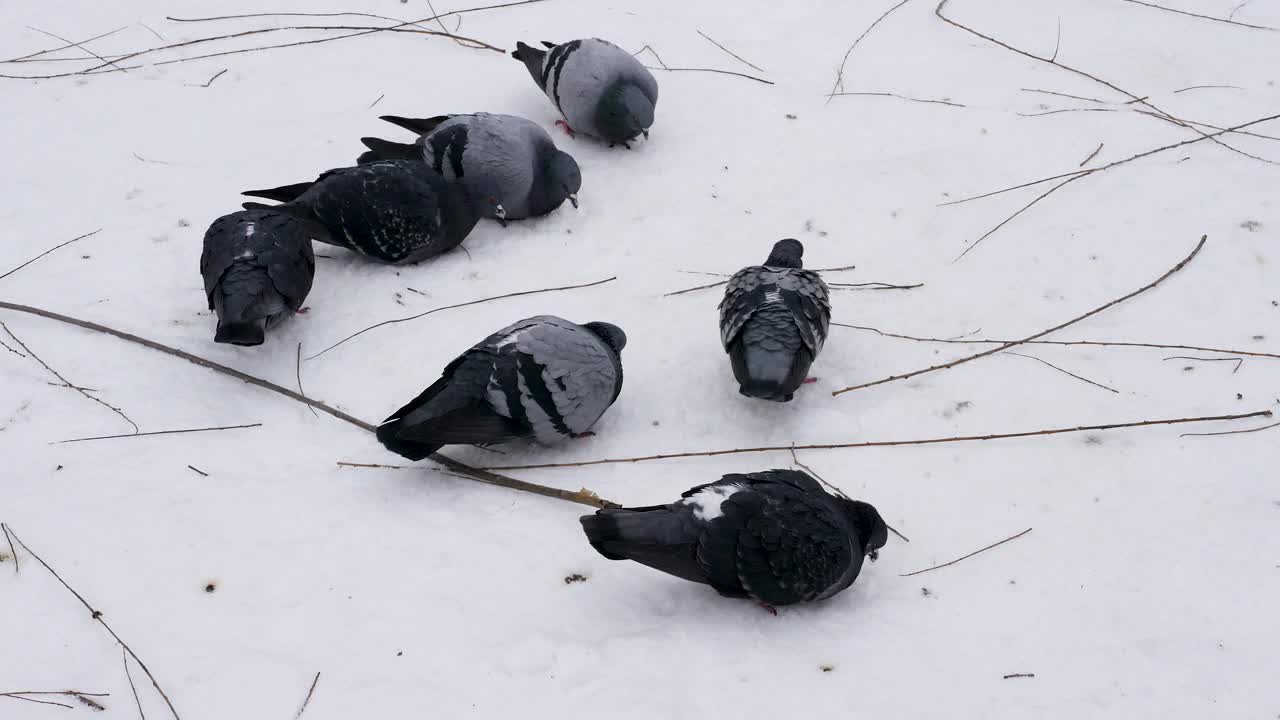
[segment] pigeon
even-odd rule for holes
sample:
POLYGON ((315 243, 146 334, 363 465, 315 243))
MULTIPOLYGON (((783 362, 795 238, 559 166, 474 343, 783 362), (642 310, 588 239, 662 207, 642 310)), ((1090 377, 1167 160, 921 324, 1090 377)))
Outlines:
POLYGON ((859 574, 865 555, 875 560, 887 539, 887 526, 873 505, 826 493, 812 476, 800 471, 775 469, 756 473, 724 475, 719 481, 689 489, 678 502, 650 507, 607 509, 579 518, 588 540, 601 555, 611 560, 631 560, 680 578, 709 585, 723 596, 752 599, 768 608, 829 598, 850 586, 859 574))
POLYGON ((626 144, 640 134, 646 137, 653 122, 658 90, 656 79, 638 60, 621 48, 604 40, 593 38, 558 44, 543 41, 546 51, 519 42, 512 56, 524 64, 535 82, 554 103, 566 119, 568 132, 581 131, 614 144, 626 144))
POLYGON ((829 289, 817 272, 802 269, 803 245, 795 239, 784 239, 777 242, 763 265, 746 267, 734 274, 728 282, 724 298, 719 306, 721 339, 743 396, 787 403, 805 379, 810 366, 821 350, 828 333, 830 318, 829 289))
POLYGON ((423 160, 444 178, 462 183, 484 214, 501 222, 545 215, 556 209, 566 200, 578 207, 577 193, 582 182, 580 169, 573 157, 557 148, 548 133, 531 121, 516 116, 484 113, 447 115, 424 119, 414 119, 388 115, 380 118, 421 135, 415 144, 405 144, 372 138, 361 138, 370 151, 360 156, 359 162, 397 158, 423 160))
POLYGON ((441 176, 419 161, 387 160, 354 167, 329 170, 313 181, 266 190, 245 191, 244 195, 282 201, 283 205, 271 206, 255 203, 243 203, 246 209, 268 208, 318 222, 330 230, 323 241, 387 263, 413 263, 441 254, 459 245, 478 222, 478 214, 464 189, 441 176))
POLYGON ((579 325, 556 316, 544 315, 523 319, 487 337, 447 365, 440 379, 378 426, 377 439, 391 451, 411 460, 421 460, 447 444, 489 445, 526 437, 546 445, 589 434, 588 430, 618 398, 623 380, 620 354, 626 344, 626 334, 615 325, 598 321, 579 325))
POLYGON ((265 339, 265 331, 300 309, 312 285, 315 267, 311 240, 327 241, 327 233, 322 227, 290 215, 269 210, 246 210, 224 215, 213 222, 204 236, 200 267, 209 308, 217 313, 218 321, 214 342, 250 346, 261 345, 265 339))

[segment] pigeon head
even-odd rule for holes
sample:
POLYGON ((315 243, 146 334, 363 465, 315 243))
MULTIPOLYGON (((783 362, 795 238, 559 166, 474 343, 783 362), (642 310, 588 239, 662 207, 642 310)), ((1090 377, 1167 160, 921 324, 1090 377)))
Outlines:
POLYGON ((597 111, 597 125, 604 139, 613 142, 626 142, 643 133, 647 136, 647 130, 654 122, 654 105, 637 85, 619 82, 606 92, 600 101, 597 111))
POLYGON ((584 324, 583 326, 599 337, 617 353, 620 354, 627 344, 627 337, 624 331, 617 326, 609 323, 596 321, 584 324))
POLYGON ((802 268, 803 245, 796 239, 784 239, 775 243, 769 256, 764 264, 770 267, 802 268))
POLYGON ((562 151, 556 150, 549 158, 544 169, 544 181, 550 192, 559 198, 557 204, 565 198, 569 199, 575 208, 578 207, 577 194, 582 184, 581 172, 577 163, 571 155, 562 151))
POLYGON ((877 559, 879 549, 883 547, 887 541, 888 529, 887 525, 878 512, 872 505, 864 502, 840 498, 841 504, 846 515, 852 523, 864 548, 864 552, 873 560, 877 559))

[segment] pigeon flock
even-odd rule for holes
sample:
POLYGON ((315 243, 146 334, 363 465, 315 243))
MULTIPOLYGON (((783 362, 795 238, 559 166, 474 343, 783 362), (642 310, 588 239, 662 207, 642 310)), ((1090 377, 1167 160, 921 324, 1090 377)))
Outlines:
MULTIPOLYGON (((539 125, 520 117, 482 112, 417 119, 386 115, 382 119, 420 135, 411 145, 369 137, 355 166, 328 170, 313 181, 243 193, 280 204, 243 203, 244 209, 216 219, 205 234, 200 265, 209 308, 218 316, 214 342, 246 346, 262 345, 269 330, 302 308, 316 272, 312 241, 338 246, 385 264, 419 263, 460 245, 482 217, 502 223, 549 214, 568 200, 576 209, 582 178, 577 162, 539 125)), ((723 596, 752 599, 766 608, 829 598, 854 583, 866 556, 873 560, 886 541, 888 527, 872 505, 827 493, 812 476, 792 469, 730 475, 686 492, 670 505, 605 510, 580 518, 588 542, 608 560, 628 559, 679 578, 709 585, 723 596)), ((586 435, 622 392, 625 331, 607 322, 576 323, 553 315, 537 315, 499 329, 447 364, 439 379, 377 426, 377 439, 390 451, 417 462, 449 444, 488 445, 524 439, 546 445, 586 435)), ((803 269, 801 242, 778 240, 763 264, 745 267, 730 278, 720 308, 720 337, 742 396, 778 402, 791 402, 822 348, 830 323, 829 289, 817 272, 803 269)), ((627 51, 594 37, 535 48, 520 42, 512 53, 565 118, 556 122, 573 138, 578 132, 626 148, 653 125, 658 89, 654 76, 627 51)))

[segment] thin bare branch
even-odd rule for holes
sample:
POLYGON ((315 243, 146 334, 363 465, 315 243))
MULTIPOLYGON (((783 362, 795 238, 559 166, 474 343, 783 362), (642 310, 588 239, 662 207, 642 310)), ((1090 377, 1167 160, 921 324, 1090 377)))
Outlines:
POLYGON ((1104 143, 1100 143, 1095 150, 1086 157, 1077 167, 1082 167, 1095 158, 1098 154, 1104 147, 1104 143))
POLYGON ((843 81, 845 68, 850 55, 857 46, 868 34, 891 14, 906 4, 910 0, 901 0, 889 8, 874 21, 858 36, 845 53, 839 66, 833 86, 828 96, 827 103, 840 90, 844 88, 843 81))
POLYGON ((1009 351, 1005 351, 1005 355, 1012 355, 1037 361, 1051 368, 1076 379, 1113 393, 1119 394, 1119 391, 1111 387, 1088 379, 1064 369, 1054 364, 1035 356, 1009 351))
POLYGON ((165 17, 169 21, 190 23, 263 17, 288 17, 292 16, 325 17, 350 16, 367 17, 399 23, 403 26, 416 26, 447 17, 493 9, 498 9, 543 2, 547 0, 523 0, 516 2, 512 2, 452 11, 413 21, 403 21, 385 16, 355 12, 309 13, 290 12, 284 13, 255 13, 209 17, 187 18, 165 17))
POLYGON ((48 443, 52 445, 101 440, 129 438, 176 434, 196 433, 261 427, 262 423, 211 427, 145 432, 125 434, 77 438, 48 443))
POLYGON ((192 465, 188 464, 187 467, 203 477, 208 477, 209 474, 192 465))
POLYGON ((1232 85, 1195 85, 1172 91, 1175 94, 1200 89, 1226 89, 1243 90, 1243 87, 1232 85))
POLYGON ((863 283, 829 283, 828 286, 832 288, 848 290, 909 290, 924 287, 924 283, 919 283, 908 285, 901 285, 878 282, 867 282, 863 283))
POLYGON ((1244 360, 1239 357, 1211 358, 1206 358, 1186 356, 1170 356, 1162 359, 1162 361, 1177 360, 1182 360, 1204 362, 1235 362, 1236 364, 1231 373, 1236 374, 1242 365, 1244 360))
POLYGON ((307 694, 302 704, 295 715, 294 720, 298 720, 302 715, 306 709, 313 695, 321 673, 318 671, 315 675, 307 694))
POLYGON ((664 67, 646 66, 645 67, 652 70, 660 70, 668 72, 700 72, 722 74, 740 77, 768 85, 776 85, 773 81, 739 72, 709 68, 664 67))
POLYGON ((1056 62, 1061 45, 1061 18, 1057 17, 1057 26, 1055 46, 1054 51, 1050 59, 1051 62, 1056 62))
MULTIPOLYGON (((0 347, 3 347, 10 352, 19 356, 25 358, 28 356, 23 353, 14 349, 2 340, 0 340, 0 347)), ((71 387, 73 386, 57 384, 58 386, 71 387)))
POLYGON ((900 577, 908 577, 939 569, 950 566, 1011 541, 1019 538, 1031 532, 1032 528, 1029 528, 1017 534, 956 559, 949 562, 905 574, 901 574, 900 577))
POLYGON ((663 297, 670 297, 680 295, 697 291, 726 285, 729 281, 725 280, 714 283, 706 284, 664 294, 663 297))
MULTIPOLYGON (((140 345, 183 360, 310 406, 367 432, 375 432, 375 426, 321 402, 311 399, 281 386, 181 350, 103 325, 30 306, 0 301, 0 308, 33 315, 88 330, 109 335, 128 342, 140 345)), ((437 452, 430 456, 433 461, 474 481, 598 508, 622 506, 605 499, 584 488, 576 492, 526 482, 470 466, 437 452)))
POLYGON ((377 105, 385 97, 385 93, 382 93, 376 100, 371 103, 368 107, 370 109, 377 105))
POLYGON ((144 23, 139 22, 138 24, 150 32, 155 37, 163 42, 168 42, 163 36, 148 25, 144 23))
POLYGON ((514 292, 436 308, 411 316, 379 322, 350 335, 317 353, 305 359, 309 361, 321 356, 355 338, 363 334, 384 326, 411 321, 439 312, 446 310, 470 306, 496 300, 531 295, 592 287, 613 281, 618 278, 614 276, 605 279, 588 283, 549 288, 514 292))
POLYGON ((929 99, 918 98, 887 92, 839 92, 830 95, 827 97, 862 96, 873 96, 894 98, 912 102, 934 104, 939 104, 954 107, 964 108, 968 106, 947 100, 929 99))
POLYGON ((102 228, 95 230, 59 244, 47 250, 16 267, 0 275, 0 281, 51 253, 61 248, 101 232, 102 228))
POLYGON ((762 73, 767 72, 762 68, 754 64, 742 57, 738 55, 700 30, 695 30, 698 34, 726 53, 750 67, 762 73))
POLYGON ((1170 13, 1197 18, 1239 27, 1276 32, 1276 28, 1245 23, 1240 22, 1229 19, 1220 18, 1184 11, 1138 0, 1122 0, 1125 2, 1159 10, 1170 13))
POLYGON ((102 626, 141 668, 151 682, 155 689, 165 702, 174 719, 180 720, 179 714, 167 695, 161 687, 154 675, 132 648, 119 636, 103 618, 101 612, 93 608, 84 597, 68 584, 41 556, 37 554, 10 529, 13 538, 29 554, 34 558, 62 584, 91 614, 91 618, 102 626))
POLYGON ((196 87, 207 88, 211 86, 213 82, 227 72, 229 70, 224 68, 215 74, 206 82, 202 84, 187 84, 191 87, 196 87))
POLYGON ((0 523, 0 530, 2 530, 8 543, 10 555, 13 560, 15 570, 15 574, 19 574, 19 561, 8 526, 4 523, 0 523))
POLYGON ((42 704, 58 706, 68 709, 74 709, 74 706, 56 701, 26 697, 22 694, 18 693, 0 693, 0 697, 3 697, 12 699, 25 701, 37 704, 42 704))
MULTIPOLYGON (((1035 340, 1023 344, 1034 345, 1126 347, 1183 350, 1280 359, 1280 354, 1263 352, 1189 345, 1111 341, 1080 340, 1076 341, 1063 341, 1035 340)), ((832 322, 831 325, 866 331, 874 332, 882 336, 912 341, 938 343, 967 344, 1003 344, 1017 342, 1013 340, 985 339, 937 338, 913 336, 885 331, 872 327, 832 322)))
POLYGON ((1239 420, 1257 417, 1272 417, 1272 410, 1262 410, 1254 412, 1239 414, 1152 420, 1060 428, 971 436, 960 436, 924 439, 815 444, 798 444, 662 454, 572 462, 498 466, 485 467, 486 470, 523 470, 584 467, 608 464, 618 464, 698 457, 715 457, 727 455, 773 452, 789 452, 795 450, 821 450, 908 446, 987 441, 1095 431, 1104 431, 1152 426, 1239 420))
POLYGON ((28 355, 61 381, 64 385, 96 403, 112 411, 131 425, 136 434, 140 428, 120 409, 90 394, 86 391, 68 380, 38 356, 16 336, 9 329, 4 323, 0 321, 0 326, 28 355))
POLYGON ((87 48, 84 44, 69 40, 50 32, 28 25, 27 28, 76 47, 82 50, 89 55, 94 58, 101 61, 105 64, 115 66, 123 72, 127 69, 120 66, 115 62, 107 59, 87 48))
POLYGON ((335 465, 342 467, 372 469, 387 469, 408 470, 415 469, 415 466, 399 465, 395 465, 368 463, 358 463, 343 461, 337 461, 335 465))
POLYGON ((1031 88, 1019 88, 1024 92, 1030 92, 1050 95, 1074 99, 1101 104, 1107 104, 1106 101, 1094 98, 1075 95, 1054 91, 1031 88))
POLYGON ((1244 430, 1204 433, 1183 433, 1179 437, 1196 436, 1213 436, 1239 434, 1253 433, 1277 427, 1280 427, 1280 423, 1274 423, 1260 427, 1244 430))
POLYGON ((122 644, 122 662, 126 676, 132 692, 137 710, 141 720, 145 720, 145 714, 134 682, 129 667, 129 659, 122 644))
POLYGON ((886 383, 914 377, 936 371, 948 369, 974 360, 1006 350, 1011 347, 1034 340, 1070 326, 1144 293, 1156 287, 1183 268, 1196 257, 1207 241, 1207 236, 1202 236, 1192 251, 1182 260, 1152 282, 1126 295, 1111 301, 1075 318, 1012 343, 1007 344, 949 362, 859 385, 847 387, 833 392, 833 396, 886 383))
MULTIPOLYGON (((295 368, 295 372, 299 394, 305 397, 307 396, 303 387, 301 376, 301 367, 302 357, 301 352, 303 343, 299 342, 296 349, 295 368)), ((318 419, 318 414, 314 407, 307 405, 313 416, 318 419)))
MULTIPOLYGON (((76 43, 64 40, 64 45, 54 48, 39 51, 22 56, 2 61, 0 63, 17 63, 27 61, 37 57, 58 52, 75 47, 80 47, 82 50, 84 45, 120 32, 129 26, 122 26, 113 30, 76 43)), ((80 58, 74 58, 74 60, 80 60, 80 58)))

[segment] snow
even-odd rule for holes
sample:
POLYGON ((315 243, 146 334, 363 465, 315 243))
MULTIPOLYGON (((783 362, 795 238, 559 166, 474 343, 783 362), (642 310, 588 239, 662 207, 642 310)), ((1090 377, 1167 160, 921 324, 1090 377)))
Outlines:
MULTIPOLYGON (((1035 197, 1041 186, 949 207, 938 204, 1074 169, 1102 143, 1093 167, 1197 135, 1124 106, 1127 98, 1081 76, 1021 56, 941 22, 930 0, 913 0, 885 19, 849 55, 844 89, 959 102, 965 108, 876 96, 825 97, 848 45, 893 3, 554 0, 445 18, 448 27, 499 46, 600 35, 632 51, 650 44, 671 67, 708 67, 768 77, 772 86, 729 75, 659 71, 661 94, 652 136, 623 151, 554 129, 555 110, 511 57, 417 34, 389 34, 46 81, 0 80, 4 113, 0 273, 80 233, 104 229, 0 280, 0 297, 114 326, 293 388, 298 342, 306 356, 376 322, 494 295, 619 277, 609 284, 456 308, 369 332, 301 366, 306 393, 375 423, 431 384, 448 361, 496 329, 537 313, 614 322, 627 331, 625 388, 588 440, 451 453, 471 465, 544 463, 757 446, 939 437, 1276 408, 1280 363, 1246 355, 1242 364, 1164 358, 1212 353, 1138 348, 1032 345, 1017 349, 1119 391, 1109 392, 1010 353, 832 398, 829 391, 950 360, 987 346, 923 344, 835 326, 808 384, 785 406, 739 397, 716 331, 718 289, 663 298, 664 293, 711 281, 679 270, 726 273, 763 261, 777 238, 800 238, 808 267, 858 266, 826 281, 924 283, 917 291, 833 291, 834 321, 929 337, 1021 337, 1081 314, 1158 277, 1207 233, 1206 250, 1162 286, 1054 336, 1280 351, 1279 168, 1200 141, 1067 184, 953 262, 967 245, 1035 197), (482 221, 460 251, 412 267, 388 268, 323 245, 307 312, 274 329, 259 349, 216 345, 198 271, 201 236, 214 217, 239 209, 240 190, 299 182, 355 160, 363 136, 409 139, 376 117, 480 111, 520 114, 543 125, 583 168, 582 206, 504 228, 482 221), (766 70, 747 68, 699 36, 697 29, 766 70), (1101 99, 1105 105, 1021 90, 1025 87, 1101 99), (1079 106, 1118 110, 1019 116, 1079 106)), ((9 330, 74 384, 92 388, 148 431, 255 423, 261 428, 63 444, 59 440, 131 431, 122 419, 64 387, 34 360, 0 349, 0 518, 90 602, 148 665, 184 719, 293 717, 317 670, 322 674, 304 717, 781 717, 1274 717, 1280 554, 1279 430, 1208 438, 1182 434, 1261 427, 1262 420, 958 444, 799 452, 800 460, 902 530, 845 593, 777 615, 634 564, 604 560, 583 541, 576 506, 422 470, 338 468, 336 461, 399 465, 370 435, 267 392, 132 344, 15 312, 0 312, 9 330), (1033 533, 952 566, 906 579, 900 575, 956 558, 1029 527, 1033 533)), ((1226 128, 1280 111, 1277 35, 1113 1, 950 0, 947 16, 1022 49, 1050 56, 1061 28, 1059 58, 1183 117, 1226 128)), ((415 19, 432 14, 423 0, 316 0, 312 2, 10 0, 0 34, 7 58, 62 44, 26 26, 78 40, 126 26, 87 47, 102 55, 140 49, 177 41, 283 24, 379 24, 368 16, 177 23, 163 19, 271 11, 358 12, 415 19)), ((0 562, 0 690, 73 688, 111 694, 105 719, 137 716, 117 645, 60 584, 21 549, 19 574, 0 562)), ((787 452, 512 472, 513 476, 638 505, 663 504, 726 473, 790 466, 787 452)), ((318 38, 324 33, 288 31, 191 46, 134 63, 318 38)), ((70 711, 0 698, 3 720, 71 716, 70 711)), ((1225 18, 1240 0, 1160 0, 1184 10, 1225 18)), ((1235 20, 1280 27, 1274 2, 1242 6, 1235 20)), ((52 74, 89 63, 5 63, 0 74, 52 74)), ((1280 161, 1274 139, 1222 136, 1249 154, 1280 161)), ((168 715, 138 667, 131 668, 149 719, 168 715)), ((1276 121, 1250 128, 1275 137, 1276 121)))

